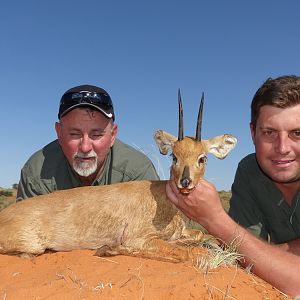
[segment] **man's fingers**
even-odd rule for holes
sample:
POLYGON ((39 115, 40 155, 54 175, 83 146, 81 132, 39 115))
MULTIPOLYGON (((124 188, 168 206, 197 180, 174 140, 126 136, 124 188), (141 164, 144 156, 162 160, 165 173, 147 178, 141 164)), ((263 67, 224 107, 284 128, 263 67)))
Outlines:
POLYGON ((173 179, 171 179, 170 181, 169 179, 169 184, 172 190, 175 195, 178 195, 179 193, 177 186, 173 179))
POLYGON ((201 178, 198 183, 197 186, 199 190, 199 188, 202 189, 211 189, 215 190, 215 186, 214 185, 203 178, 201 178))
MULTIPOLYGON (((166 185, 166 193, 168 198, 171 202, 177 206, 178 204, 178 199, 176 193, 174 191, 174 187, 171 185, 173 184, 172 180, 169 180, 166 185)), ((176 192, 176 189, 175 190, 176 192)))

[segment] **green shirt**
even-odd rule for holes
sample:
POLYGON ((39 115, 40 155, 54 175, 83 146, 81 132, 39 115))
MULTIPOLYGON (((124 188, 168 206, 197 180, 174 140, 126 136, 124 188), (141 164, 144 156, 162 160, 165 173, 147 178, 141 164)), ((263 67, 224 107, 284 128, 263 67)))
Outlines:
POLYGON ((263 173, 257 163, 255 154, 250 154, 239 163, 232 188, 232 197, 230 203, 229 215, 238 223, 256 235, 266 240, 269 240, 273 243, 277 244, 286 242, 300 238, 300 206, 299 199, 300 195, 299 190, 294 198, 291 205, 286 202, 281 193, 272 180, 263 173))
MULTIPOLYGON (((56 190, 69 189, 82 186, 82 183, 76 174, 71 168, 57 140, 55 140, 31 156, 22 169, 17 195, 17 201, 38 195, 50 193, 56 190)), ((95 181, 92 185, 105 185, 113 183, 137 180, 158 180, 159 178, 153 165, 149 158, 145 155, 117 139, 110 151, 102 173, 95 181)))

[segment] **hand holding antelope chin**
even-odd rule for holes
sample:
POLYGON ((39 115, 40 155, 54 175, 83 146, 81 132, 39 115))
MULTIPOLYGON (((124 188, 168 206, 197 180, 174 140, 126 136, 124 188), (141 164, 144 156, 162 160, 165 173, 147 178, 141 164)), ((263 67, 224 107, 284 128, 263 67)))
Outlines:
POLYGON ((201 178, 193 191, 188 194, 183 194, 179 192, 175 182, 172 177, 168 182, 166 186, 166 192, 168 199, 188 217, 193 220, 197 222, 206 228, 216 219, 220 220, 224 217, 228 217, 222 206, 219 195, 214 185, 206 180, 201 178))

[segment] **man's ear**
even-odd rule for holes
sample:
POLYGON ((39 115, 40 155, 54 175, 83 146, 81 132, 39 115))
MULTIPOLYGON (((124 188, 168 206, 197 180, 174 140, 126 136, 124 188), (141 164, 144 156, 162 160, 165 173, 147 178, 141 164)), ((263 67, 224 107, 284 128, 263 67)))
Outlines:
POLYGON ((118 125, 114 123, 112 123, 111 136, 111 147, 113 146, 117 135, 118 129, 118 125))
POLYGON ((178 139, 174 136, 162 130, 159 130, 155 132, 154 136, 154 140, 155 140, 161 154, 165 155, 172 151, 174 144, 177 140, 178 139))
POLYGON ((61 136, 61 124, 58 122, 56 122, 55 125, 55 129, 57 136, 59 142, 60 142, 61 136))
POLYGON ((252 140, 255 145, 255 129, 253 123, 251 123, 249 124, 252 140))
POLYGON ((211 153, 220 159, 224 159, 235 146, 237 142, 237 139, 233 136, 229 134, 223 134, 225 135, 217 136, 215 137, 205 141, 207 148, 208 152, 211 153))

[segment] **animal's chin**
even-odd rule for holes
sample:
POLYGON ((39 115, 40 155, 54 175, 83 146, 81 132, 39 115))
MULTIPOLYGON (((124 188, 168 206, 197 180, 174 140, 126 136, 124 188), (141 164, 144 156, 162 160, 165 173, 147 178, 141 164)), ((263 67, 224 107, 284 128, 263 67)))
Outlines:
POLYGON ((181 192, 179 193, 186 195, 192 192, 195 188, 195 187, 191 188, 179 188, 177 189, 181 192))

